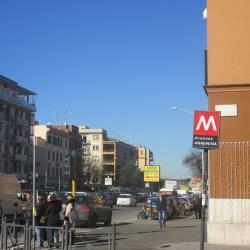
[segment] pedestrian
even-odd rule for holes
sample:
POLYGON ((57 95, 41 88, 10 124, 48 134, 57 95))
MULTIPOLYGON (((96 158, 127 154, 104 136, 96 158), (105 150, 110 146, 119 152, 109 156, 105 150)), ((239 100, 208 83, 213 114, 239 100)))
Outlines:
POLYGON ((201 218, 201 210, 202 206, 201 197, 197 196, 196 196, 194 200, 194 208, 196 219, 201 218))
POLYGON ((166 227, 167 211, 167 204, 166 200, 162 197, 162 193, 160 191, 157 199, 157 204, 158 218, 160 226, 160 228, 165 227, 166 227))
MULTIPOLYGON (((61 226, 60 217, 59 213, 60 213, 62 209, 62 205, 60 201, 55 198, 57 197, 53 194, 48 196, 48 205, 46 213, 47 219, 47 226, 50 227, 59 227, 61 226)), ((50 228, 47 229, 48 247, 50 249, 52 249, 53 246, 57 248, 59 248, 59 233, 58 229, 50 228), (56 242, 54 244, 54 237, 56 238, 56 242)))
POLYGON ((44 243, 44 242, 46 239, 46 230, 43 228, 39 228, 40 225, 41 226, 45 226, 46 224, 46 219, 45 214, 46 216, 47 205, 45 200, 44 197, 38 195, 36 207, 35 224, 37 227, 35 227, 36 238, 37 242, 37 246, 43 247, 44 243))
MULTIPOLYGON (((75 205, 76 203, 74 198, 72 194, 70 193, 68 193, 67 196, 67 201, 65 209, 64 222, 65 227, 67 224, 68 228, 68 229, 73 228, 74 228, 76 220, 77 220, 77 213, 75 209, 75 205)), ((71 243, 74 244, 74 231, 73 229, 71 236, 71 243)))

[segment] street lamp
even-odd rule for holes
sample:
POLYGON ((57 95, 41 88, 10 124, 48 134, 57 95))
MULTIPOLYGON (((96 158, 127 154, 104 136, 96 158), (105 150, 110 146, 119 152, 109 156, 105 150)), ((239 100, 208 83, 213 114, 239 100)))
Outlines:
POLYGON ((189 114, 194 115, 194 112, 187 109, 181 108, 174 106, 170 108, 172 109, 171 110, 175 111, 179 111, 184 112, 189 114))

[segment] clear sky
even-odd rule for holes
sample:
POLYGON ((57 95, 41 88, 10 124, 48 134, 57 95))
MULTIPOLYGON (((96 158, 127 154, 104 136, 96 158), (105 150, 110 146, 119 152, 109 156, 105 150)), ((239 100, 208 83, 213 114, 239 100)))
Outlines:
POLYGON ((205 6, 205 0, 76 0, 72 1, 60 0, 31 0, 19 1, 9 0, 0 2, 0 27, 1 31, 0 48, 0 74, 15 80, 21 85, 34 91, 38 94, 36 98, 37 112, 36 117, 40 123, 59 123, 85 124, 95 128, 105 127, 112 136, 149 147, 154 153, 155 163, 161 165, 163 177, 189 177, 182 164, 182 159, 192 148, 192 138, 193 117, 187 113, 172 111, 170 106, 176 106, 192 110, 207 110, 207 98, 203 90, 204 80, 204 49, 206 45, 206 23, 201 16, 205 6))

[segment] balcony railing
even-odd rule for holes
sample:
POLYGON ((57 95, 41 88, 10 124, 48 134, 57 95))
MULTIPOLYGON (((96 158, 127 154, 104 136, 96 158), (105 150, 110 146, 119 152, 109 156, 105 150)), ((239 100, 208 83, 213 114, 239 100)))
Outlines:
POLYGON ((16 153, 17 154, 11 153, 10 154, 10 158, 11 160, 15 160, 20 161, 27 162, 27 156, 25 155, 20 154, 16 153))
POLYGON ((35 106, 34 104, 30 104, 26 102, 23 98, 11 95, 6 93, 0 92, 0 99, 22 107, 32 112, 35 112, 36 110, 35 106))
POLYGON ((15 122, 24 126, 28 126, 29 122, 28 120, 21 118, 17 117, 19 118, 15 118, 15 122))

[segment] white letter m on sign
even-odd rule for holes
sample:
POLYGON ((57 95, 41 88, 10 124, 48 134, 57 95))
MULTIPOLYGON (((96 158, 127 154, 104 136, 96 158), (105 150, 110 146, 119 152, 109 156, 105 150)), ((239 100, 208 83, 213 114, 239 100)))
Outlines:
POLYGON ((216 125, 214 119, 214 117, 212 116, 210 116, 207 123, 206 122, 206 121, 204 116, 201 116, 196 128, 196 132, 198 129, 199 131, 202 124, 203 126, 205 131, 209 130, 210 126, 211 124, 212 126, 214 131, 217 131, 216 125))

